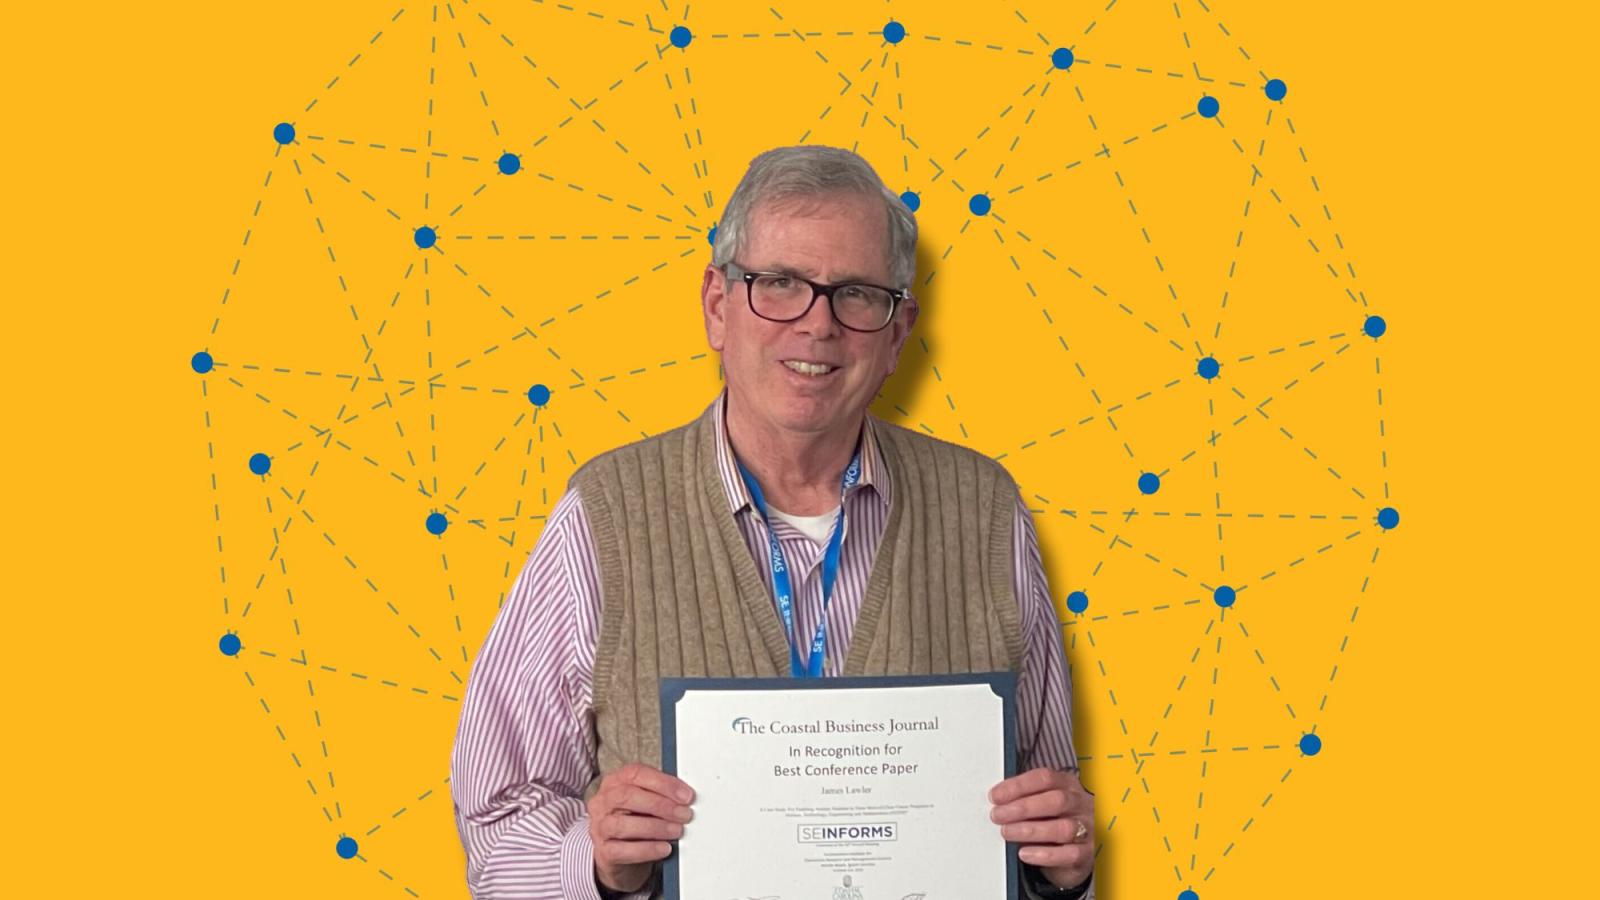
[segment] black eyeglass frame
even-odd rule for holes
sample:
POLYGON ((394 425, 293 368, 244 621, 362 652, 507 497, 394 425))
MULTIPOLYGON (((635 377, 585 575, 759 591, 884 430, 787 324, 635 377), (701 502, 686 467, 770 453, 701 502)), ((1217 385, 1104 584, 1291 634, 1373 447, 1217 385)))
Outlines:
POLYGON ((913 298, 908 289, 895 289, 867 282, 821 283, 788 272, 748 271, 736 263, 730 262, 723 265, 724 276, 741 279, 746 287, 747 303, 753 313, 764 320, 782 323, 793 322, 805 317, 814 305, 818 296, 823 296, 828 302, 830 315, 841 327, 861 333, 875 333, 889 326, 902 303, 913 298), (772 276, 790 278, 807 284, 812 289, 812 296, 806 307, 794 317, 782 319, 763 314, 755 308, 753 300, 753 287, 755 279, 762 276, 772 276), (839 316, 834 306, 834 294, 838 289, 852 286, 869 287, 887 292, 891 299, 891 305, 883 323, 875 328, 863 329, 845 323, 839 316))

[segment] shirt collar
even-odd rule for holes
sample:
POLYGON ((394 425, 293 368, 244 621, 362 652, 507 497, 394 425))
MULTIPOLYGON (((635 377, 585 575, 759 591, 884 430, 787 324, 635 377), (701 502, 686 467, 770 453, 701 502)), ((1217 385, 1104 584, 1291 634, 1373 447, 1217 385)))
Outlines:
MULTIPOLYGON (((715 401, 713 414, 716 424, 716 453, 719 472, 730 503, 730 512, 736 516, 745 510, 754 508, 752 498, 739 472, 737 463, 728 438, 725 418, 727 393, 726 388, 715 401)), ((857 484, 850 490, 850 494, 868 487, 887 504, 891 498, 891 485, 887 469, 882 458, 873 417, 869 412, 864 418, 861 446, 861 475, 857 484)))

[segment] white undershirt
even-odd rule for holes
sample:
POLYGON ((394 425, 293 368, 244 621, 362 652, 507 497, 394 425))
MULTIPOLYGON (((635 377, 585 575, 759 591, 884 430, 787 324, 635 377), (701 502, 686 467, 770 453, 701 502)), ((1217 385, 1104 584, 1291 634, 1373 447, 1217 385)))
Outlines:
POLYGON ((771 515, 788 523, 819 545, 825 544, 828 540, 839 511, 838 507, 819 515, 811 516, 800 516, 789 514, 769 505, 768 510, 771 515))

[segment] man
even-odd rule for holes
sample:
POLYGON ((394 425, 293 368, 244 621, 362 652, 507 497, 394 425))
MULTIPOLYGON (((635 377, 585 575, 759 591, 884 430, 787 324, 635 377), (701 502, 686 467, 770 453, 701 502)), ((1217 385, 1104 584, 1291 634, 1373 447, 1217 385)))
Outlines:
POLYGON ((1023 773, 993 787, 991 816, 1005 840, 1018 843, 1027 897, 1092 898, 1093 799, 1077 779, 1064 655, 1031 520, 1009 475, 988 457, 873 419, 866 409, 894 367, 915 319, 915 219, 863 159, 847 151, 815 146, 772 150, 756 158, 727 204, 701 288, 708 343, 722 354, 727 389, 696 422, 602 455, 580 469, 553 512, 473 668, 452 763, 452 792, 475 897, 646 897, 659 888, 658 866, 693 815, 693 788, 661 772, 657 680, 667 676, 768 677, 1013 670, 1018 676, 1018 741, 1023 773), (784 557, 790 589, 776 594, 771 554, 784 557))

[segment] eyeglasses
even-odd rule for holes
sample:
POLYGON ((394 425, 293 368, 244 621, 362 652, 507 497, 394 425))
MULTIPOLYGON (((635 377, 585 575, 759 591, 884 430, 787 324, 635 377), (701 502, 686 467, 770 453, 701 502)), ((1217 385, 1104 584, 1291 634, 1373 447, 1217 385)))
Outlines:
POLYGON ((734 262, 723 266, 727 278, 744 280, 751 309, 759 317, 776 322, 792 322, 808 314, 818 296, 827 298, 832 316, 839 324, 851 330, 862 332, 877 332, 889 324, 899 304, 910 298, 909 291, 865 283, 832 284, 816 282, 791 274, 746 271, 734 262))

